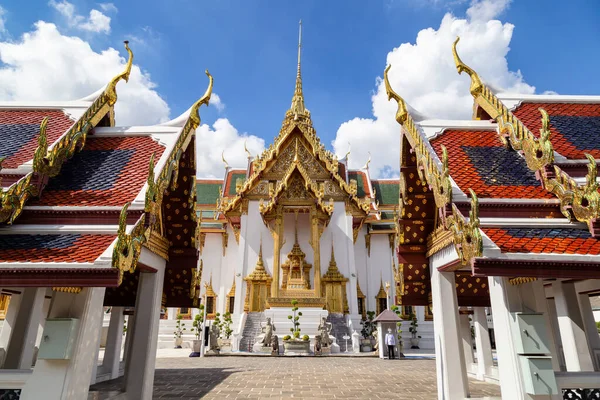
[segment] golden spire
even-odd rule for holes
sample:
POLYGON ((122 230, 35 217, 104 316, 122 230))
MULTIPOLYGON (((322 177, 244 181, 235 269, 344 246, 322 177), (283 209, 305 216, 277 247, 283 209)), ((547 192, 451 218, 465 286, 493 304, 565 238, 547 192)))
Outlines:
POLYGON ((302 88, 301 67, 301 59, 302 37, 302 22, 300 19, 299 26, 299 31, 298 54, 297 73, 294 93, 290 110, 292 115, 296 117, 299 115, 303 115, 308 114, 304 104, 304 100, 302 88))
POLYGON ((252 158, 252 154, 250 152, 247 147, 247 138, 244 142, 244 149, 247 155, 247 156, 249 159, 252 158))

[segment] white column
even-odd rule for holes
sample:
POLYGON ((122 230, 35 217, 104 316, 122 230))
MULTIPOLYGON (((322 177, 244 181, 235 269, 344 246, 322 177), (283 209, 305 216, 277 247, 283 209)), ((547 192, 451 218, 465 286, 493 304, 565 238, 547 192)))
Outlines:
POLYGON ((25 288, 22 293, 21 301, 18 314, 11 334, 4 364, 4 368, 9 369, 31 369, 40 320, 43 316, 44 296, 45 298, 46 288, 25 288))
POLYGON ((471 371, 471 365, 474 361, 473 354, 473 345, 469 318, 469 314, 459 314, 459 320, 460 330, 462 341, 462 345, 464 353, 465 360, 465 364, 467 371, 471 371))
POLYGON ((10 339, 11 333, 15 325, 17 316, 20 310, 21 294, 11 294, 10 299, 9 306, 7 311, 0 335, 0 350, 1 356, 0 363, 0 367, 3 367, 4 362, 6 358, 6 353, 10 339))
POLYGON ((551 331, 554 341, 556 347, 558 362, 559 366, 558 371, 566 371, 566 366, 564 360, 564 355, 562 349, 563 348, 560 334, 560 330, 558 324, 558 320, 556 312, 556 307, 554 298, 549 299, 547 301, 547 308, 550 326, 551 326, 551 331))
POLYGON ((579 303, 582 317, 591 357, 596 371, 600 371, 600 362, 593 351, 600 352, 600 338, 591 306, 590 299, 588 294, 579 294, 579 303))
POLYGON ((71 358, 67 360, 49 360, 39 359, 36 364, 32 375, 27 382, 21 395, 21 399, 27 400, 40 399, 86 399, 88 394, 92 369, 95 358, 94 354, 99 345, 102 323, 101 311, 105 292, 105 288, 84 288, 79 294, 55 292, 49 318, 77 318, 79 322, 77 336, 73 345, 71 358))
POLYGON ((169 307, 171 308, 167 308, 167 319, 170 320, 176 320, 177 308, 173 308, 169 307))
POLYGON ((475 335, 477 358, 477 379, 484 380, 485 375, 491 375, 491 368, 493 365, 492 352, 488 329, 486 312, 484 307, 473 307, 473 323, 475 335))
POLYGON ((102 366, 104 373, 110 373, 110 379, 115 379, 119 377, 120 359, 122 345, 124 320, 123 307, 112 307, 104 355, 102 366))
POLYGON ((94 361, 92 365, 92 369, 90 377, 90 385, 97 383, 98 371, 98 364, 100 348, 100 344, 102 336, 103 325, 104 315, 104 307, 102 307, 99 311, 101 315, 101 318, 102 322, 100 330, 101 334, 100 335, 100 339, 94 355, 94 361))
POLYGON ((511 312, 517 312, 522 310, 521 298, 517 286, 511 285, 506 277, 488 277, 489 284, 490 298, 493 312, 493 316, 499 377, 502 399, 529 399, 531 398, 526 392, 521 377, 521 371, 518 357, 516 352, 511 330, 511 312))
MULTIPOLYGON (((127 325, 127 330, 125 336, 125 340, 123 352, 123 361, 124 363, 127 359, 128 355, 128 351, 130 347, 131 342, 133 335, 134 316, 132 315, 128 315, 127 318, 126 327, 127 325)), ((126 364, 125 367, 126 369, 126 364)))
POLYGON ((434 262, 430 262, 431 273, 432 299, 434 311, 434 334, 436 357, 436 364, 438 395, 438 399, 462 399, 467 398, 469 393, 464 354, 459 328, 458 306, 454 272, 439 272, 434 262))
POLYGON ((578 296, 573 283, 564 283, 556 280, 552 285, 555 301, 559 327, 563 346, 563 350, 567 371, 593 371, 593 366, 580 309, 578 301, 578 296))
POLYGON ((166 261, 143 248, 141 258, 146 254, 149 262, 143 263, 156 269, 156 273, 140 272, 134 318, 133 337, 128 354, 124 385, 128 397, 143 400, 152 398, 154 376, 160 317, 160 310, 166 261))
POLYGON ((560 360, 558 354, 558 347, 556 337, 552 327, 551 314, 550 316, 548 302, 546 298, 546 292, 542 280, 539 279, 531 283, 532 290, 525 292, 533 294, 536 311, 542 313, 543 312, 546 326, 546 331, 550 333, 548 346, 552 359, 553 371, 560 371, 560 360))

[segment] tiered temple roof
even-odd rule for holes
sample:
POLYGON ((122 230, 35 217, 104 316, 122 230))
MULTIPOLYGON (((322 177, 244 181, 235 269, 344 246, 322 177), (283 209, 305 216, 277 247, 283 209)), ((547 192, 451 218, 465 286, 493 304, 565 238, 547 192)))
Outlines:
POLYGON ((198 255, 196 247, 195 172, 194 135, 199 122, 198 108, 209 101, 212 88, 212 76, 207 92, 192 108, 177 119, 155 126, 114 127, 114 105, 117 100, 116 85, 121 80, 127 81, 132 66, 133 54, 126 43, 129 58, 124 72, 116 77, 103 89, 81 100, 57 102, 0 102, 0 176, 2 191, 0 199, 0 283, 3 288, 12 286, 23 287, 30 286, 77 289, 89 286, 108 286, 104 304, 126 306, 135 304, 136 279, 143 264, 136 265, 143 247, 167 260, 164 303, 177 306, 190 306, 197 300, 192 297, 199 282, 196 276, 198 255))
POLYGON ((487 280, 480 280, 486 276, 505 276, 513 278, 515 283, 538 278, 600 278, 597 256, 600 246, 597 223, 600 205, 596 173, 596 159, 600 157, 600 96, 496 95, 458 56, 455 43, 453 50, 458 71, 467 73, 471 78, 471 93, 475 100, 473 121, 422 120, 418 114, 413 115, 406 103, 390 86, 385 72, 387 95, 399 103, 396 118, 402 127, 400 205, 400 262, 397 283, 403 304, 427 304, 430 293, 427 257, 453 243, 460 260, 441 267, 444 271, 455 271, 459 305, 489 305, 487 280))

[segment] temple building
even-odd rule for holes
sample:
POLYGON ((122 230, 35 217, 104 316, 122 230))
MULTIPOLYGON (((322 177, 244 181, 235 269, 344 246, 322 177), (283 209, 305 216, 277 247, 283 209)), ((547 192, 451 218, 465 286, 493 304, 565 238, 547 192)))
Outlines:
MULTIPOLYGON (((371 179, 368 160, 363 169, 351 170, 348 166, 348 155, 339 160, 319 140, 303 95, 299 45, 296 81, 290 108, 285 113, 281 129, 274 141, 263 153, 253 157, 249 152, 247 166, 231 167, 225 162, 224 179, 197 179, 197 209, 200 222, 200 249, 203 266, 202 287, 206 292, 207 315, 209 319, 229 311, 233 316, 234 338, 243 343, 238 350, 248 351, 254 337, 243 337, 244 327, 257 323, 251 319, 273 317, 276 326, 286 324, 292 299, 297 299, 303 314, 303 332, 313 335, 321 316, 326 316, 338 328, 335 334, 338 339, 362 328, 360 322, 370 310, 378 314, 395 303, 394 272, 397 268, 396 256, 399 180, 371 179)), ((424 321, 426 307, 420 307, 420 316, 424 321)))
POLYGON ((522 95, 495 93, 458 55, 458 37, 452 49, 457 70, 471 78, 470 91, 474 99, 472 120, 444 120, 426 119, 414 112, 388 82, 388 66, 383 74, 388 97, 399 104, 395 117, 401 126, 399 224, 399 278, 395 281, 401 304, 433 304, 438 399, 462 399, 470 397, 468 377, 498 382, 503 399, 594 398, 600 393, 600 339, 591 305, 600 295, 600 244, 597 225, 600 212, 600 194, 597 181, 597 161, 600 157, 600 96, 522 95), (492 357, 489 329, 489 319, 493 320, 496 360, 492 357), (418 265, 429 270, 424 274, 414 273, 418 265), (419 243, 411 236, 417 226, 419 230, 419 243))
POLYGON ((200 125, 199 106, 209 104, 213 81, 210 74, 207 92, 181 116, 160 125, 116 127, 114 106, 117 101, 116 84, 128 80, 134 55, 125 42, 129 58, 124 71, 97 92, 81 100, 53 102, 0 102, 0 174, 2 190, 0 194, 0 283, 4 312, 0 337, 0 398, 41 399, 86 399, 89 385, 99 377, 110 379, 125 375, 123 389, 132 399, 152 398, 155 358, 161 312, 163 307, 198 307, 199 283, 195 196, 195 130, 200 125), (102 365, 97 364, 104 314, 111 310, 102 365), (126 334, 123 327, 127 308, 128 312, 126 334))

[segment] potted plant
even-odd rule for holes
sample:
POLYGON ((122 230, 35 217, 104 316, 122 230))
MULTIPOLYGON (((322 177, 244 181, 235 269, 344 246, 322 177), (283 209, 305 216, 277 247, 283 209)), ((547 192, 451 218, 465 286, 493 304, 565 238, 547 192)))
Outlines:
POLYGON ((375 315, 375 311, 367 311, 367 317, 362 319, 361 323, 362 327, 361 333, 363 337, 361 340, 361 352, 372 352, 374 344, 374 339, 373 335, 375 331, 376 327, 376 323, 374 321, 375 315))
POLYGON ((284 336, 283 340, 284 346, 284 354, 291 352, 305 354, 310 354, 310 343, 308 334, 301 336, 300 324, 299 320, 302 315, 297 306, 298 302, 297 300, 292 300, 292 315, 287 316, 292 323, 293 327, 290 328, 291 336, 289 335, 284 336))
POLYGON ((182 337, 183 333, 186 329, 185 327, 185 323, 182 322, 183 316, 180 314, 177 315, 177 320, 175 330, 174 332, 175 346, 176 349, 182 348, 183 339, 182 337))
POLYGON ((411 333, 411 349, 419 349, 419 341, 421 338, 421 336, 417 336, 417 326, 418 328, 417 318, 413 312, 410 316, 411 320, 411 324, 409 328, 409 332, 411 333))
POLYGON ((192 327, 191 331, 195 336, 195 340, 193 340, 192 352, 189 357, 198 357, 200 354, 200 350, 202 341, 201 340, 203 320, 203 312, 204 306, 200 305, 198 314, 196 314, 192 323, 192 327))
POLYGON ((224 337, 219 339, 219 345, 222 351, 231 351, 231 336, 233 332, 232 328, 231 330, 232 320, 231 313, 227 312, 223 315, 223 319, 221 322, 219 318, 219 327, 224 337))

